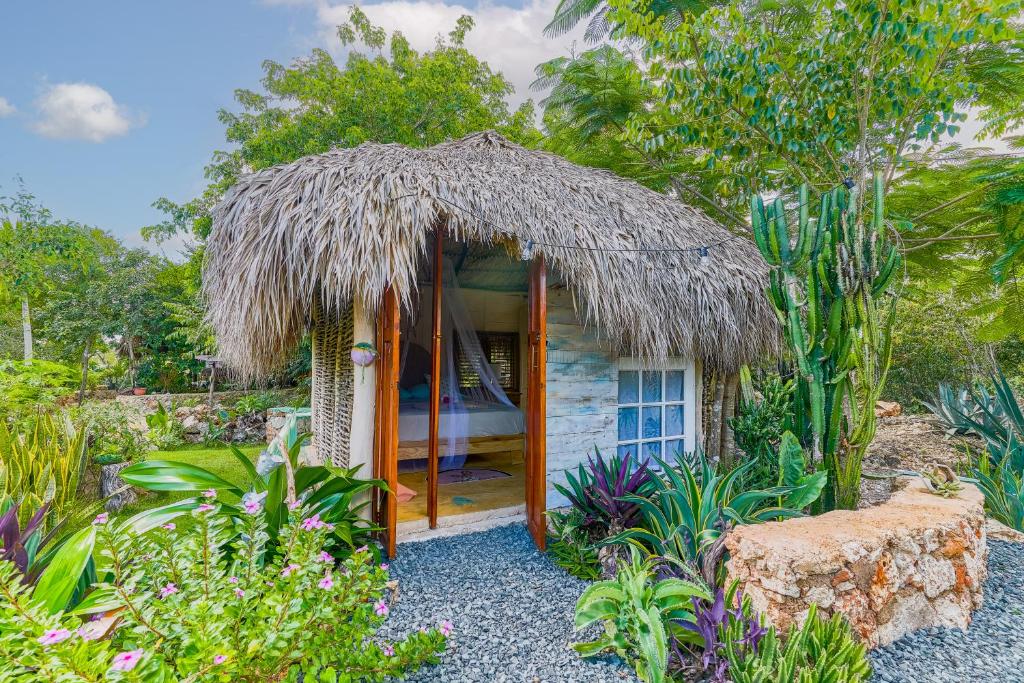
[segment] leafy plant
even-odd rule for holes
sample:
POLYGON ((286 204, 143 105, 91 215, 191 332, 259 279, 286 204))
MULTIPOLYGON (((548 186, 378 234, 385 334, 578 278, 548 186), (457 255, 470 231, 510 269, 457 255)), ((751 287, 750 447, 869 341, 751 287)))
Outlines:
POLYGON ((159 450, 170 450, 180 446, 184 443, 183 435, 184 431, 183 425, 174 416, 174 405, 169 409, 165 407, 162 401, 158 401, 156 412, 149 414, 145 418, 149 431, 147 437, 159 450))
POLYGON ((553 562, 570 574, 578 578, 591 581, 599 579, 602 574, 597 550, 594 546, 585 525, 585 516, 578 508, 570 508, 568 512, 549 511, 547 514, 551 533, 547 551, 553 562))
POLYGON ((807 473, 804 452, 793 432, 786 431, 782 436, 778 454, 779 468, 778 485, 792 488, 792 490, 781 499, 780 505, 790 508, 800 510, 816 502, 827 484, 828 473, 823 470, 807 473))
POLYGON ((139 459, 153 447, 142 430, 135 425, 126 407, 118 401, 86 401, 83 405, 70 408, 68 413, 74 422, 87 426, 89 437, 89 452, 94 455, 119 454, 122 461, 130 461, 139 459))
POLYGON ((724 474, 719 474, 703 455, 698 455, 699 471, 684 460, 674 466, 658 459, 661 472, 652 478, 651 491, 646 497, 626 496, 640 507, 642 518, 640 525, 606 539, 605 544, 630 543, 638 546, 672 566, 688 571, 690 566, 701 561, 703 553, 724 531, 728 524, 744 524, 800 516, 801 511, 767 504, 795 492, 793 486, 778 486, 763 490, 735 491, 736 484, 752 463, 747 463, 724 474))
POLYGON ((803 626, 790 628, 783 645, 774 627, 770 627, 765 635, 756 643, 746 642, 743 637, 743 624, 736 620, 725 627, 725 652, 729 663, 728 672, 733 683, 866 683, 873 672, 866 656, 866 647, 855 638, 843 617, 837 614, 827 621, 817 616, 817 605, 811 604, 803 626))
POLYGON ((171 461, 151 460, 134 464, 122 470, 121 477, 126 483, 154 491, 230 493, 239 499, 238 503, 221 503, 219 509, 223 515, 239 516, 256 505, 267 509, 267 531, 272 542, 269 547, 275 552, 278 533, 288 516, 289 506, 300 502, 332 527, 332 533, 341 543, 334 549, 343 555, 371 542, 371 535, 378 529, 362 518, 360 512, 369 502, 357 502, 372 488, 386 489, 385 481, 374 479, 363 480, 356 477, 359 468, 345 468, 299 465, 299 452, 308 435, 300 435, 288 450, 287 457, 271 463, 263 475, 237 447, 231 446, 232 455, 242 464, 247 480, 241 484, 227 481, 210 471, 192 464, 171 461))
POLYGON ((277 396, 272 392, 258 392, 260 393, 247 394, 237 400, 233 407, 234 411, 239 415, 246 415, 257 412, 263 412, 270 408, 275 406, 277 402, 277 396))
POLYGON ((960 490, 962 490, 962 485, 952 469, 947 466, 934 463, 930 463, 925 469, 919 472, 929 492, 945 498, 949 498, 956 497, 960 490))
POLYGON ((0 360, 0 419, 11 416, 20 416, 41 406, 50 406, 61 396, 69 393, 77 383, 76 371, 64 365, 40 359, 26 360, 0 360))
POLYGON ((660 683, 666 680, 669 661, 669 645, 672 639, 688 636, 683 624, 695 622, 691 604, 691 598, 712 599, 706 589, 694 583, 675 578, 654 581, 653 562, 642 559, 637 551, 632 549, 630 563, 621 567, 615 579, 595 583, 586 589, 577 602, 575 614, 575 626, 578 631, 600 621, 604 626, 604 632, 596 641, 574 644, 575 649, 585 658, 611 651, 632 664, 639 678, 650 683, 660 683))
POLYGON ((985 420, 985 412, 978 407, 978 401, 984 401, 992 410, 997 410, 997 406, 993 405, 991 398, 983 386, 976 387, 974 391, 967 387, 955 390, 948 384, 940 382, 937 394, 931 401, 922 401, 922 403, 938 420, 946 428, 949 435, 963 435, 973 432, 975 420, 985 420))
POLYGON ((744 482, 747 487, 770 486, 778 481, 778 462, 775 453, 792 413, 792 397, 794 386, 792 380, 783 381, 778 374, 771 374, 761 383, 760 390, 761 397, 758 401, 751 386, 748 389, 749 370, 745 368, 741 372, 744 389, 737 416, 730 421, 735 437, 737 447, 746 454, 748 458, 756 460, 756 464, 749 472, 744 482))
POLYGON ((982 438, 999 453, 1013 445, 1024 443, 1024 415, 1008 380, 1001 370, 991 379, 995 391, 990 395, 981 385, 955 393, 947 387, 940 386, 938 404, 926 404, 939 419, 949 428, 964 433, 971 432, 982 438))
POLYGON ((44 526, 51 526, 59 519, 68 515, 75 503, 77 490, 85 463, 87 437, 85 430, 76 428, 67 418, 57 419, 47 414, 39 414, 29 424, 19 423, 13 432, 0 420, 0 500, 8 499, 20 504, 20 522, 24 527, 33 511, 49 503, 44 526))
POLYGON ((1019 461, 1024 450, 1017 445, 1011 445, 999 455, 994 445, 990 443, 988 453, 981 455, 972 471, 978 486, 984 496, 986 510, 991 517, 1008 526, 1019 531, 1024 531, 1024 469, 1019 461))
POLYGON ((597 523, 605 530, 614 532, 633 526, 639 519, 639 508, 635 501, 627 500, 631 496, 644 495, 648 490, 653 479, 648 460, 635 462, 632 453, 626 453, 624 457, 617 454, 606 460, 597 448, 594 455, 588 457, 587 467, 580 463, 576 477, 570 472, 566 472, 567 486, 555 484, 555 489, 569 500, 573 506, 584 514, 583 525, 597 523))
MULTIPOLYGON (((715 683, 726 683, 729 661, 726 655, 726 638, 739 638, 738 644, 756 649, 761 639, 767 632, 758 616, 753 612, 749 599, 738 594, 739 581, 734 581, 727 590, 719 587, 710 601, 693 598, 695 621, 682 623, 683 627, 697 635, 700 667, 705 676, 710 676, 715 683)), ((678 655, 681 660, 685 655, 677 645, 678 655)))
POLYGON ((427 663, 435 663, 452 625, 423 629, 395 642, 379 642, 373 637, 389 611, 385 572, 363 549, 337 567, 329 553, 330 527, 306 509, 293 508, 282 528, 285 551, 269 564, 262 565, 269 539, 262 507, 235 519, 216 513, 216 504, 210 503, 193 511, 198 523, 179 533, 172 522, 154 534, 145 534, 129 521, 118 523, 101 520, 84 531, 96 538, 103 581, 88 609, 114 610, 119 622, 109 635, 110 621, 81 622, 76 614, 53 609, 19 585, 21 579, 11 563, 0 563, 0 667, 1 679, 120 681, 163 683, 167 681, 241 681, 296 680, 315 671, 319 681, 381 681, 427 663))

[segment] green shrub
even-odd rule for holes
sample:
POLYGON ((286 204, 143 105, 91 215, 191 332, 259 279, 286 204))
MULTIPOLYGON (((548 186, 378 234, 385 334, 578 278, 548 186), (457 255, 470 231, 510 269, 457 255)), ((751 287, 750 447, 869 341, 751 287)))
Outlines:
POLYGON ((64 365, 44 360, 36 359, 28 362, 17 360, 0 360, 0 419, 19 417, 41 406, 47 407, 51 405, 60 397, 69 393, 77 386, 79 379, 77 371, 64 365))
POLYGON ((437 659, 451 625, 414 632, 403 640, 382 644, 373 638, 389 611, 386 589, 387 573, 362 549, 337 567, 327 550, 331 542, 328 526, 307 509, 292 509, 281 530, 286 550, 266 564, 267 522, 262 508, 234 519, 217 513, 217 503, 210 501, 193 511, 198 523, 179 533, 171 521, 151 534, 139 534, 130 522, 118 524, 101 519, 89 530, 97 539, 100 575, 105 579, 86 611, 117 610, 119 622, 109 639, 102 636, 109 624, 80 620, 77 615, 49 609, 22 586, 19 574, 10 563, 0 563, 0 679, 164 682, 174 680, 251 682, 296 679, 316 673, 321 681, 351 680, 381 681, 437 659))
POLYGON ((149 430, 146 437, 157 450, 172 450, 184 444, 184 427, 174 416, 174 404, 169 408, 165 407, 162 401, 158 401, 156 412, 146 416, 145 419, 149 430))
POLYGON ((802 628, 791 628, 782 644, 775 629, 771 626, 755 648, 747 646, 739 629, 742 623, 735 621, 726 626, 726 634, 723 639, 729 664, 728 670, 732 683, 864 683, 869 680, 872 670, 866 656, 866 647, 855 638, 843 617, 837 614, 827 621, 818 617, 816 606, 812 604, 802 628))
POLYGON ((551 511, 547 513, 550 531, 547 551, 553 562, 570 574, 584 580, 597 580, 602 575, 597 551, 585 525, 586 518, 583 512, 576 508, 571 508, 568 512, 551 511))
POLYGON ((586 589, 577 602, 575 614, 575 626, 578 631, 598 622, 604 626, 604 632, 596 641, 574 644, 575 649, 584 657, 596 656, 611 651, 633 666, 639 678, 649 683, 660 683, 666 680, 669 663, 670 644, 676 640, 692 638, 692 631, 685 628, 684 623, 694 623, 693 599, 712 600, 711 595, 705 588, 695 583, 674 578, 655 581, 653 562, 641 560, 638 552, 633 548, 630 563, 621 567, 615 579, 594 583, 586 589))
POLYGON ((246 415, 258 412, 263 412, 272 407, 275 407, 278 403, 278 398, 276 394, 272 392, 267 391, 251 394, 247 394, 236 401, 232 409, 239 415, 246 415))
POLYGON ((760 399, 752 395, 741 400, 737 417, 729 422, 734 432, 736 445, 754 464, 745 476, 743 484, 747 488, 770 487, 778 481, 777 449, 788 423, 792 418, 792 400, 793 384, 791 380, 784 382, 778 374, 769 374, 759 387, 760 399))
POLYGON ((138 460, 154 447, 143 432, 133 424, 132 415, 129 408, 117 401, 87 401, 81 405, 69 408, 68 413, 75 423, 86 425, 90 436, 89 443, 89 453, 93 456, 112 455, 120 456, 120 461, 138 460))

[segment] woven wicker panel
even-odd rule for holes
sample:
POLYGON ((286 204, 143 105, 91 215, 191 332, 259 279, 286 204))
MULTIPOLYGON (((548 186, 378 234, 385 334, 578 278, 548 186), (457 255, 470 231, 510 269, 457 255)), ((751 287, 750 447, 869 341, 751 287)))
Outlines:
POLYGON ((312 427, 318 455, 322 460, 336 466, 347 467, 349 462, 351 418, 354 390, 353 366, 349 352, 353 343, 353 314, 351 304, 340 311, 332 308, 325 309, 317 304, 315 311, 312 344, 313 365, 312 410, 312 427))

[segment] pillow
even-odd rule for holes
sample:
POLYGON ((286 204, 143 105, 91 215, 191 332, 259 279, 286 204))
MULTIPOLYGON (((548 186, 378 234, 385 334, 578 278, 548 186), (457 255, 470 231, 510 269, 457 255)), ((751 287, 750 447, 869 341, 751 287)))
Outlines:
POLYGON ((410 391, 403 388, 399 387, 399 397, 400 401, 404 401, 409 400, 412 398, 410 391))
POLYGON ((418 384, 407 390, 408 398, 415 400, 425 400, 430 398, 430 388, 428 384, 418 384))

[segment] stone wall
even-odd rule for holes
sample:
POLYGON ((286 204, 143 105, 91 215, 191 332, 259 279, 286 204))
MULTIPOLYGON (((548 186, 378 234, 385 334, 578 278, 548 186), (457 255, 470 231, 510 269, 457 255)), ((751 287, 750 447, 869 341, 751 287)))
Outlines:
POLYGON ((869 647, 886 645, 913 631, 934 626, 966 628, 970 624, 972 611, 981 605, 987 558, 983 497, 976 487, 967 483, 955 498, 948 499, 929 493, 916 478, 884 504, 856 511, 837 511, 818 516, 735 528, 727 537, 729 580, 739 580, 744 594, 750 597, 755 608, 780 629, 802 621, 810 604, 816 602, 824 615, 841 612, 869 647))

